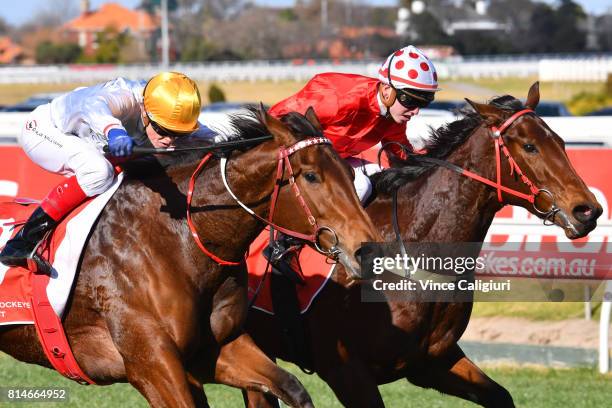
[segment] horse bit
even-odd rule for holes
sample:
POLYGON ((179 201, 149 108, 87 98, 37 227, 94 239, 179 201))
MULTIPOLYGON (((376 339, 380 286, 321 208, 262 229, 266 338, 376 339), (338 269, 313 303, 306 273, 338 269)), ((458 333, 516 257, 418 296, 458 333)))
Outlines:
MULTIPOLYGON (((305 241, 312 242, 317 251, 329 258, 336 260, 341 252, 338 246, 339 240, 335 231, 327 226, 319 226, 303 197, 295 180, 295 176, 289 158, 294 153, 306 147, 322 144, 332 144, 330 140, 324 137, 312 137, 298 142, 288 148, 280 146, 278 152, 278 162, 274 189, 272 193, 268 219, 261 217, 241 201, 233 192, 228 183, 226 174, 228 157, 221 157, 220 162, 221 175, 225 188, 238 205, 255 218, 286 235, 305 241), (285 172, 286 167, 288 171, 288 181, 293 190, 295 196, 304 212, 313 232, 312 234, 304 234, 281 227, 272 222, 276 203, 285 172), (326 251, 322 246, 320 238, 323 232, 329 232, 333 237, 331 247, 326 251)), ((191 177, 187 197, 187 221, 195 241, 199 248, 208 256, 220 265, 239 265, 239 262, 226 261, 214 255, 203 245, 192 221, 190 208, 196 179, 205 164, 213 154, 209 152, 202 160, 191 177)))

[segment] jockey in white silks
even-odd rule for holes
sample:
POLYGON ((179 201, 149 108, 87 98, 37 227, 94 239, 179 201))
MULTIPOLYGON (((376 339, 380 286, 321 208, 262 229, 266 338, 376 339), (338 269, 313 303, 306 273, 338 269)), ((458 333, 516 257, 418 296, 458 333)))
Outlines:
POLYGON ((107 145, 111 156, 122 157, 131 155, 134 145, 152 144, 156 148, 171 147, 176 138, 187 135, 213 137, 215 133, 198 122, 201 105, 201 99, 196 83, 185 75, 173 72, 163 72, 146 81, 135 81, 119 78, 90 87, 80 88, 55 98, 51 103, 39 106, 29 115, 22 132, 19 142, 29 158, 45 170, 68 177, 50 191, 17 235, 8 242, 0 254, 0 262, 10 266, 26 266, 28 258, 33 257, 35 261, 39 261, 33 252, 36 246, 48 231, 52 230, 67 214, 87 198, 101 194, 111 186, 115 176, 114 167, 104 154, 103 149, 107 145))

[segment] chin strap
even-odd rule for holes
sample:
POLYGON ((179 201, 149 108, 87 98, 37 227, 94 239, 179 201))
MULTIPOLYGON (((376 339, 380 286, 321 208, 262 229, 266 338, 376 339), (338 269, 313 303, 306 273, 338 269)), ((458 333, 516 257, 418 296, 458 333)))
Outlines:
POLYGON ((378 95, 383 105, 385 106, 386 110, 384 117, 387 119, 391 119, 390 107, 395 103, 396 95, 395 91, 392 87, 391 90, 391 94, 388 99, 384 97, 381 84, 380 82, 378 90, 378 95))

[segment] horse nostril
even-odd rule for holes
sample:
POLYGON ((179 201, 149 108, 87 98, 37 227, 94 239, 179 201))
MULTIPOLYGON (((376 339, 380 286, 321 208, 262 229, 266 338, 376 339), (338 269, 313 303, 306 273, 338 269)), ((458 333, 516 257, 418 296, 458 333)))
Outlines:
POLYGON ((601 213, 601 209, 593 206, 589 204, 582 204, 575 207, 572 211, 573 216, 579 221, 584 223, 595 220, 599 217, 601 213))
POLYGON ((374 257, 378 257, 381 256, 382 252, 379 247, 375 244, 371 243, 366 243, 368 244, 363 245, 356 250, 354 254, 355 258, 362 266, 367 265, 372 262, 374 257))
POLYGON ((362 251, 362 247, 361 247, 355 251, 354 256, 358 263, 361 264, 362 251))

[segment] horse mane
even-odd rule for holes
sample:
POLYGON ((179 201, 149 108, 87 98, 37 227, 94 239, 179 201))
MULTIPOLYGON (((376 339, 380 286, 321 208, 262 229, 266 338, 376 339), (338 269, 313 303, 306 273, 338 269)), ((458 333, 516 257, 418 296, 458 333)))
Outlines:
MULTIPOLYGON (((146 178, 161 172, 166 172, 175 168, 198 162, 205 155, 200 151, 190 151, 192 152, 166 154, 158 157, 148 156, 134 160, 123 165, 126 176, 139 179, 146 178)), ((222 136, 223 141, 247 140, 270 135, 267 127, 259 118, 257 106, 248 106, 246 111, 229 115, 229 133, 222 136)), ((297 140, 301 140, 307 137, 321 136, 322 132, 315 127, 305 116, 294 111, 283 115, 280 119, 283 124, 288 127, 297 140)), ((213 143, 209 140, 196 137, 189 137, 182 139, 178 139, 175 147, 179 148, 209 146, 213 143)), ((238 148, 235 150, 245 151, 257 146, 252 144, 251 146, 238 148)))
MULTIPOLYGON (((456 149, 463 144, 482 122, 482 118, 473 108, 469 107, 461 110, 463 118, 443 125, 437 129, 430 128, 428 141, 425 146, 427 152, 425 156, 444 160, 456 149)), ((371 176, 372 184, 377 192, 389 194, 408 182, 416 180, 425 173, 438 166, 432 163, 420 161, 418 155, 409 157, 405 161, 396 156, 389 154, 391 167, 371 176)), ((511 114, 525 108, 521 101, 509 95, 504 95, 492 99, 487 103, 511 114)))

